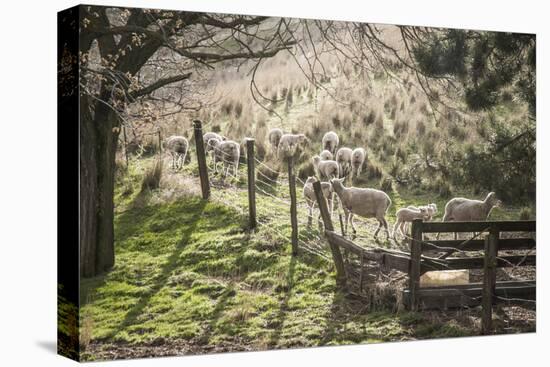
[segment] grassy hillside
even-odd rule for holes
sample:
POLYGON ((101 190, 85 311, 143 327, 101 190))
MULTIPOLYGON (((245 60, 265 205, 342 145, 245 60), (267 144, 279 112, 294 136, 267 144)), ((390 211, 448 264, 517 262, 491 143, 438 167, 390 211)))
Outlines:
MULTIPOLYGON (((255 232, 246 231, 246 218, 237 210, 220 203, 223 198, 215 190, 213 201, 204 201, 197 196, 196 177, 189 178, 184 190, 174 193, 171 186, 178 175, 165 170, 160 190, 140 190, 146 168, 155 161, 151 158, 133 162, 129 173, 119 175, 116 197, 116 267, 106 275, 81 281, 81 299, 83 303, 81 323, 81 341, 86 360, 229 351, 380 342, 478 334, 478 310, 447 313, 413 313, 402 311, 398 304, 399 288, 388 285, 371 303, 346 297, 337 290, 331 262, 302 250, 296 259, 290 256, 288 215, 275 216, 269 198, 260 196, 258 200, 260 218, 281 231, 281 235, 262 226, 255 232)), ((535 327, 522 325, 524 331, 535 327)))

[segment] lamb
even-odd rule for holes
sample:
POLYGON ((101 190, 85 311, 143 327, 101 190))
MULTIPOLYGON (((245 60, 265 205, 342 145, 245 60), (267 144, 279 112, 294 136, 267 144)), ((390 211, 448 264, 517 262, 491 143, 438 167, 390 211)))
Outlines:
POLYGON ((361 148, 357 148, 353 150, 352 155, 351 161, 352 171, 352 176, 355 174, 358 178, 360 174, 361 174, 364 162, 365 162, 366 157, 366 153, 365 149, 361 148))
POLYGON ((428 206, 423 206, 418 208, 411 207, 403 208, 399 209, 396 213, 396 217, 397 219, 393 228, 393 238, 396 239, 397 229, 404 236, 407 231, 405 227, 407 223, 411 223, 413 220, 418 219, 426 220, 429 216, 428 206))
MULTIPOLYGON (((313 183, 317 181, 316 177, 309 176, 306 181, 303 188, 303 195, 305 200, 308 207, 308 226, 312 226, 311 225, 313 214, 313 210, 317 202, 315 194, 313 187, 313 183)), ((332 185, 327 182, 321 182, 321 187, 323 195, 327 201, 327 205, 329 210, 331 214, 333 210, 333 194, 332 185)), ((319 214, 318 221, 321 216, 320 212, 319 214)))
MULTIPOLYGON (((214 170, 216 170, 216 168, 217 162, 215 149, 222 141, 223 140, 213 137, 208 140, 206 144, 206 153, 210 155, 212 159, 214 166, 214 170)), ((221 160, 221 155, 220 157, 220 162, 221 160)))
POLYGON ((335 160, 332 158, 334 158, 333 154, 329 151, 327 150, 323 150, 320 154, 321 160, 335 160))
POLYGON ((349 148, 345 147, 339 148, 336 154, 336 161, 339 165, 340 169, 340 173, 341 177, 347 177, 351 171, 352 169, 352 155, 353 151, 349 148))
POLYGON ((317 173, 320 178, 325 178, 330 179, 339 177, 339 167, 337 162, 332 160, 321 160, 321 156, 316 155, 312 159, 314 167, 317 173))
MULTIPOLYGON (((454 198, 447 202, 444 215, 442 221, 481 221, 486 220, 495 206, 500 206, 501 202, 496 198, 496 194, 494 192, 490 192, 483 201, 464 198, 454 198)), ((457 236, 455 232, 455 240, 457 236)))
POLYGON ((281 138, 284 134, 282 130, 278 128, 274 128, 269 131, 268 136, 269 144, 270 142, 273 152, 276 152, 278 148, 281 138))
POLYGON ((185 162, 185 160, 189 146, 188 140, 182 136, 170 136, 166 142, 166 148, 170 153, 172 157, 172 168, 173 170, 181 168, 185 162))
POLYGON ((411 205, 406 208, 417 210, 419 210, 422 208, 426 209, 428 216, 427 220, 432 220, 434 215, 437 213, 437 206, 435 203, 431 203, 423 206, 417 207, 411 205))
POLYGON ((229 168, 233 167, 233 173, 236 179, 238 176, 238 169, 240 154, 240 148, 239 144, 231 140, 221 142, 216 145, 214 150, 215 154, 215 168, 217 173, 217 168, 216 166, 219 161, 223 162, 223 167, 222 171, 224 177, 229 173, 229 168))
POLYGON ((278 155, 281 159, 290 157, 295 155, 296 151, 299 146, 307 141, 307 137, 303 134, 283 134, 280 139, 278 147, 278 155))
POLYGON ((379 224, 374 234, 375 239, 383 225, 387 234, 386 239, 389 239, 389 233, 387 220, 385 218, 387 211, 391 204, 391 200, 387 194, 382 191, 376 189, 351 187, 347 188, 343 185, 344 178, 338 179, 331 179, 330 182, 341 203, 344 210, 345 218, 345 231, 347 231, 348 222, 351 222, 351 226, 354 233, 356 233, 353 221, 353 216, 356 215, 366 218, 376 218, 379 224))
POLYGON ((339 144, 339 140, 338 136, 335 132, 331 131, 330 131, 325 134, 324 135, 322 139, 322 149, 323 149, 330 151, 334 155, 339 144))

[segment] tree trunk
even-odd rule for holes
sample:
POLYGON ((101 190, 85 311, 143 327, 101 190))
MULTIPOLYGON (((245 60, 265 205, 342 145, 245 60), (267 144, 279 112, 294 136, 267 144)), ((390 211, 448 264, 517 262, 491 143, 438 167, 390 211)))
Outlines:
POLYGON ((114 264, 114 188, 115 160, 118 138, 119 121, 117 115, 107 106, 97 102, 93 109, 87 102, 81 102, 81 128, 80 137, 81 141, 80 172, 80 212, 81 226, 80 230, 81 266, 81 275, 85 277, 98 275, 110 269, 114 264))
POLYGON ((95 131, 93 124, 92 115, 89 105, 86 98, 82 97, 80 101, 81 112, 80 117, 80 171, 79 194, 80 206, 79 210, 80 228, 80 276, 89 277, 96 274, 96 251, 97 217, 97 178, 96 155, 97 145, 95 131))

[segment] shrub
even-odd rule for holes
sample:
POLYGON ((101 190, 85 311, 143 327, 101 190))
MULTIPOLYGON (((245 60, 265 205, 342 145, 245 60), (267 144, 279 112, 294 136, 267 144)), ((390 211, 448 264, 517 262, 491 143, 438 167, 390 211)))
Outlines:
POLYGON ((440 178, 435 183, 434 188, 438 193, 439 196, 443 198, 447 198, 451 196, 452 194, 451 188, 449 183, 440 178))
POLYGON ((159 188, 162 174, 162 160, 156 160, 154 164, 146 170, 143 178, 141 191, 149 190, 154 190, 159 188))
POLYGON ((519 219, 522 220, 530 220, 532 217, 532 210, 528 207, 523 207, 520 212, 519 215, 519 219))
POLYGON ((367 166, 367 177, 370 179, 378 179, 382 177, 382 171, 379 166, 373 163, 372 163, 367 166))
POLYGON ((380 182, 380 189, 385 192, 389 192, 393 191, 393 180, 389 177, 383 177, 380 182))
POLYGON ((235 117, 239 119, 242 114, 243 108, 243 104, 240 102, 236 102, 235 105, 234 109, 235 117))

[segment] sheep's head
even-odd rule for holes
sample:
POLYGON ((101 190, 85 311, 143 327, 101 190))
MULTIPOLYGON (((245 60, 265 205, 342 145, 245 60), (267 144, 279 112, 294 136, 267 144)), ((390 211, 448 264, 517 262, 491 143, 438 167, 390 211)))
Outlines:
POLYGON ((429 219, 430 215, 428 207, 419 207, 419 210, 423 219, 424 220, 425 220, 429 219))
POLYGON ((346 178, 339 178, 341 179, 335 178, 334 178, 330 180, 330 182, 332 186, 335 190, 339 188, 344 188, 343 183, 345 179, 346 178))
POLYGON ((316 155, 313 158, 312 156, 312 161, 315 167, 316 165, 316 168, 321 160, 320 156, 316 155))
POLYGON ((485 202, 488 206, 492 208, 492 207, 500 205, 499 202, 501 201, 496 198, 496 194, 494 192, 490 192, 487 196, 485 200, 485 202))
POLYGON ((430 203, 432 204, 428 204, 428 207, 432 208, 434 214, 437 213, 437 205, 434 203, 430 203))

